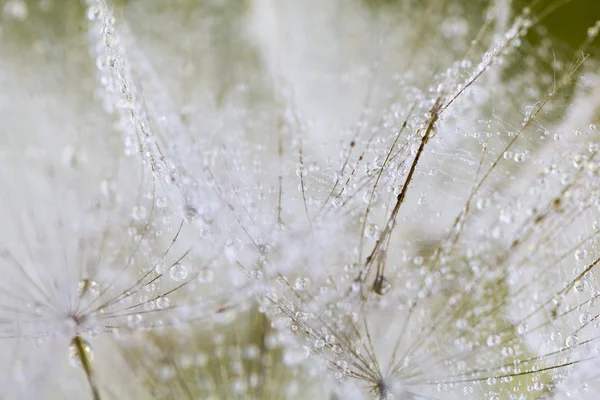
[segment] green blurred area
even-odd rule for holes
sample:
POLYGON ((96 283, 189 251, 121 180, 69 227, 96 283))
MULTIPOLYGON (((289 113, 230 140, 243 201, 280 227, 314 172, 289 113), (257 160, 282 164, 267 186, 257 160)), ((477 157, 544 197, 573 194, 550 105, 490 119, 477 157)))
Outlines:
MULTIPOLYGON (((475 14, 483 13, 485 9, 496 2, 508 2, 511 6, 513 15, 519 14, 524 7, 529 7, 534 11, 533 15, 537 15, 541 11, 553 10, 540 23, 548 29, 548 34, 552 39, 557 40, 569 48, 576 49, 585 39, 587 35, 587 29, 595 24, 600 18, 600 0, 461 0, 469 6, 464 11, 470 10, 475 14)), ((425 7, 439 10, 452 3, 456 4, 457 0, 362 0, 369 8, 379 9, 401 4, 405 6, 419 8, 425 7)), ((84 13, 84 2, 77 0, 63 0, 50 3, 56 18, 66 22, 65 11, 73 11, 77 10, 80 15, 84 13)), ((156 1, 140 0, 109 0, 118 9, 130 3, 141 2, 156 3, 156 1)), ((167 7, 179 7, 194 3, 192 1, 182 1, 164 2, 167 7)), ((591 49, 595 57, 600 59, 600 40, 596 40, 591 49)), ((30 10, 37 10, 41 2, 37 0, 25 0, 30 10)), ((224 0, 223 4, 237 5, 241 0, 224 0)), ((10 0, 0 0, 1 7, 10 0)), ((197 0, 209 4, 211 0, 197 0)), ((74 17, 72 12, 69 18, 74 17)))
MULTIPOLYGON (((552 10, 542 20, 539 24, 548 29, 548 36, 555 41, 559 42, 566 48, 577 49, 587 37, 587 30, 600 19, 600 0, 503 0, 511 4, 513 16, 519 14, 526 6, 534 11, 533 15, 537 15, 541 12, 552 10)), ((362 0, 371 8, 385 7, 396 4, 410 4, 415 7, 428 7, 432 5, 442 9, 444 4, 450 3, 446 0, 362 0)), ((473 12, 480 12, 498 0, 463 0, 468 3, 473 12)), ((590 50, 595 58, 600 59, 600 40, 596 39, 590 50)))
MULTIPOLYGON (((600 18, 600 0, 568 0, 570 1, 559 2, 564 4, 557 8, 540 23, 547 28, 550 35, 564 42, 571 47, 576 48, 587 38, 587 29, 596 23, 600 18)), ((540 0, 540 4, 548 3, 550 7, 558 2, 555 0, 540 0)), ((521 0, 514 4, 522 7, 532 2, 529 0, 525 1, 521 0)), ((597 39, 595 42, 596 56, 598 56, 597 51, 599 43, 597 39)))

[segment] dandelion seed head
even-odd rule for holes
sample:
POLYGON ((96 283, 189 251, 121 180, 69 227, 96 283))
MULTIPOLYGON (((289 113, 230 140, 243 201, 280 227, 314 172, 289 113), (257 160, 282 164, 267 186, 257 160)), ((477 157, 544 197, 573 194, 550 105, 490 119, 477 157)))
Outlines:
MULTIPOLYGON (((586 391, 585 365, 593 365, 597 325, 597 183, 596 142, 597 80, 585 53, 597 33, 593 24, 581 50, 560 52, 541 23, 553 6, 535 3, 516 11, 507 0, 467 6, 453 1, 420 5, 366 1, 298 2, 262 0, 233 3, 214 1, 195 3, 179 0, 172 5, 132 1, 116 7, 103 0, 89 0, 79 16, 89 31, 67 34, 53 26, 47 39, 35 41, 37 9, 26 4, 25 17, 12 0, 3 5, 4 17, 17 28, 8 33, 10 52, 2 62, 10 79, 0 82, 30 108, 25 112, 4 99, 1 112, 14 120, 13 132, 37 132, 32 136, 13 134, 1 139, 2 182, 10 189, 2 199, 2 218, 11 222, 0 235, 0 262, 10 279, 0 287, 1 334, 5 339, 39 344, 39 353, 52 358, 51 341, 62 342, 63 359, 79 366, 70 373, 84 373, 94 398, 110 392, 101 386, 103 340, 116 347, 145 397, 290 398, 312 395, 342 398, 538 398, 586 391), (571 372, 583 378, 569 382, 571 372)), ((20 373, 24 356, 12 363, 21 382, 42 381, 36 368, 20 373)))

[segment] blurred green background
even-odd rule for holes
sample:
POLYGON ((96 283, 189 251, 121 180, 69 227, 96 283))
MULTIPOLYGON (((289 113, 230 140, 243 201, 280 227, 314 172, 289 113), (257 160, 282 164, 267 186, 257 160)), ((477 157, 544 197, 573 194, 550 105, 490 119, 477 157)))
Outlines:
MULTIPOLYGON (((600 0, 570 0, 557 2, 556 0, 540 0, 539 4, 547 4, 552 5, 558 3, 565 3, 545 18, 541 25, 547 27, 550 34, 562 40, 567 44, 575 48, 581 44, 585 39, 587 35, 587 29, 600 19, 600 0)), ((521 8, 532 1, 519 0, 515 3, 516 7, 521 8)), ((595 55, 598 56, 597 52, 598 48, 598 40, 595 41, 595 55)))
MULTIPOLYGON (((511 5, 515 16, 525 7, 532 7, 535 16, 541 10, 554 9, 541 23, 548 31, 550 37, 563 43, 566 47, 576 49, 585 39, 587 35, 587 29, 600 20, 600 0, 507 0, 511 5)), ((379 7, 399 3, 413 3, 418 7, 427 2, 416 0, 362 0, 371 7, 379 7)), ((495 0, 463 0, 467 3, 472 4, 474 9, 486 7, 495 0)), ((596 58, 600 58, 600 42, 597 38, 590 50, 596 58)))

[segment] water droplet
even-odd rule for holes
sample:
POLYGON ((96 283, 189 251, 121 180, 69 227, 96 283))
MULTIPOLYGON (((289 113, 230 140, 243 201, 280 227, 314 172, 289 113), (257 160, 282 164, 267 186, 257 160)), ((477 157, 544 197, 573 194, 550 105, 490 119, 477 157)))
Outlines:
POLYGON ((93 297, 97 297, 100 293, 99 284, 96 282, 92 280, 86 279, 84 279, 79 282, 78 287, 78 293, 80 297, 82 297, 88 295, 93 297))
POLYGON ((93 21, 97 19, 100 14, 100 11, 98 7, 94 6, 90 6, 87 10, 86 15, 88 19, 88 20, 93 21))
POLYGON ((586 313, 582 313, 579 318, 581 324, 588 324, 591 320, 591 316, 589 313, 585 312, 586 313))
POLYGON ((162 310, 168 308, 170 304, 170 300, 168 297, 164 296, 157 298, 155 303, 157 308, 162 310))
POLYGON ((514 158, 513 158, 515 162, 520 163, 522 163, 525 159, 525 154, 523 153, 515 153, 514 158))
POLYGON ((127 325, 131 328, 135 328, 139 326, 142 323, 143 319, 142 315, 138 314, 132 314, 127 317, 127 325))
POLYGON ((339 196, 337 197, 335 197, 332 201, 332 205, 335 207, 342 207, 344 204, 344 200, 339 196))
POLYGON ((296 290, 301 291, 306 290, 310 283, 310 279, 307 277, 298 277, 295 282, 295 286, 296 290))
POLYGON ((303 177, 307 175, 307 171, 303 166, 299 166, 296 170, 296 175, 299 177, 303 177))
POLYGON ((158 208, 162 208, 166 207, 167 203, 167 201, 165 197, 158 197, 156 200, 156 205, 158 208))
POLYGON ((262 271, 258 269, 254 269, 250 274, 253 279, 258 280, 262 280, 263 278, 263 273, 262 271))
POLYGON ((377 294, 381 295, 385 295, 391 288, 391 284, 388 279, 384 276, 382 275, 378 275, 375 280, 373 285, 373 289, 377 294))
POLYGON ((176 282, 184 281, 187 277, 188 272, 186 267, 184 265, 177 263, 170 268, 169 274, 172 280, 176 282))
POLYGON ((380 233, 378 228, 377 225, 373 224, 369 224, 365 227, 365 231, 364 233, 365 237, 366 237, 373 240, 378 240, 380 236, 380 233))
POLYGON ((87 358, 88 360, 93 361, 94 355, 91 347, 88 342, 80 337, 77 337, 72 340, 68 350, 68 354, 69 362, 73 367, 79 367, 83 364, 80 355, 80 351, 79 346, 81 346, 84 353, 83 356, 87 358))
POLYGON ((480 210, 485 210, 489 207, 490 203, 490 200, 487 198, 479 198, 476 203, 476 207, 480 210))
POLYGON ((578 260, 583 260, 587 255, 587 251, 584 249, 577 249, 574 253, 575 259, 578 260))
POLYGON ((572 348, 576 347, 579 343, 579 339, 577 335, 571 335, 567 337, 565 343, 568 348, 572 348))
POLYGON ((496 334, 488 336, 487 341, 488 348, 489 347, 494 347, 501 343, 501 337, 498 335, 494 335, 496 334))
POLYGON ((198 212, 196 208, 190 205, 186 205, 184 208, 183 212, 183 216, 187 223, 195 223, 198 217, 198 212))

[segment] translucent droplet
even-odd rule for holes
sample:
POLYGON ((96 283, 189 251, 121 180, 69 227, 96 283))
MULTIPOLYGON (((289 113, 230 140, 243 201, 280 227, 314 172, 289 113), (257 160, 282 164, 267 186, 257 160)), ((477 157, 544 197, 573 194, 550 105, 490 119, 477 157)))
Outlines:
POLYGON ((498 335, 489 335, 487 339, 487 343, 488 347, 494 347, 501 343, 501 337, 498 335))
POLYGON ((87 10, 86 15, 88 19, 88 20, 93 21, 97 19, 100 13, 100 11, 98 7, 94 6, 90 6, 87 10))
POLYGON ((296 175, 299 177, 303 177, 307 175, 307 171, 303 166, 299 166, 296 170, 296 175))
POLYGON ((156 205, 158 208, 162 208, 166 207, 167 203, 167 201, 165 197, 158 197, 156 200, 156 205))
POLYGON ((583 260, 587 255, 587 251, 584 249, 578 249, 574 252, 574 256, 576 260, 583 260))
POLYGON ((165 309, 169 307, 170 303, 170 299, 168 297, 164 297, 164 296, 156 299, 156 307, 159 309, 165 309))
POLYGON ((520 163, 524 161, 525 159, 525 154, 523 153, 515 153, 514 158, 513 158, 515 162, 520 163))
MULTIPOLYGON (((97 68, 101 71, 105 69, 110 66, 114 66, 114 61, 110 56, 104 55, 100 55, 96 57, 95 63, 97 68)), ((122 105, 126 108, 132 109, 133 105, 127 102, 122 105)))
POLYGON ((139 300, 140 304, 143 304, 144 309, 147 311, 153 311, 156 307, 156 302, 153 300, 149 300, 147 296, 141 296, 139 300))
POLYGON ((377 225, 373 224, 369 224, 365 227, 365 231, 364 234, 367 238, 375 240, 379 239, 380 235, 379 229, 378 229, 377 225))
POLYGON ((378 275, 375 280, 373 285, 373 289, 376 294, 382 295, 386 294, 391 288, 391 284, 388 279, 384 276, 382 275, 378 275))
POLYGON ((258 280, 262 280, 264 275, 262 271, 258 269, 254 269, 250 274, 253 279, 258 280))
POLYGON ((167 267, 163 264, 157 264, 154 269, 156 273, 160 275, 164 274, 167 270, 167 267))
POLYGON ((295 286, 296 290, 301 291, 306 290, 310 283, 310 279, 307 277, 298 277, 295 282, 295 286))
POLYGON ((186 279, 188 274, 187 268, 183 265, 178 263, 171 267, 169 273, 170 276, 173 281, 178 282, 182 281, 186 279))
POLYGON ((489 207, 490 203, 490 200, 487 198, 479 198, 476 203, 476 207, 480 210, 485 210, 489 207))
POLYGON ((586 312, 581 314, 579 319, 581 324, 588 324, 591 320, 591 314, 586 312))
POLYGON ((345 371, 348 367, 348 363, 344 360, 338 360, 336 363, 337 367, 345 371))
POLYGON ((150 283, 146 285, 145 284, 145 288, 146 292, 150 293, 154 293, 152 292, 156 291, 157 287, 154 283, 150 283))
POLYGON ((139 326, 142 323, 143 319, 142 315, 138 314, 132 314, 127 317, 127 325, 131 328, 135 328, 139 326))
POLYGON ((198 216, 198 212, 196 208, 190 205, 186 205, 184 208, 183 212, 183 216, 187 223, 193 223, 197 221, 198 216))
POLYGON ((335 197, 332 201, 332 205, 335 207, 342 207, 344 205, 344 201, 341 197, 337 196, 339 197, 335 197))
POLYGON ((93 362, 94 356, 93 352, 89 343, 80 337, 77 337, 72 340, 68 350, 68 354, 69 362, 73 367, 79 367, 83 364, 80 355, 80 351, 79 346, 81 346, 84 353, 83 356, 89 360, 93 362))
POLYGON ((93 297, 97 297, 100 293, 99 284, 96 282, 92 280, 86 279, 84 279, 79 282, 78 287, 78 293, 80 297, 82 297, 88 295, 93 297))
POLYGON ((579 280, 575 282, 573 287, 576 292, 583 292, 584 288, 584 282, 581 280, 579 280))
POLYGON ((565 343, 568 348, 572 348, 576 347, 579 343, 579 339, 577 335, 571 335, 567 337, 565 343))

